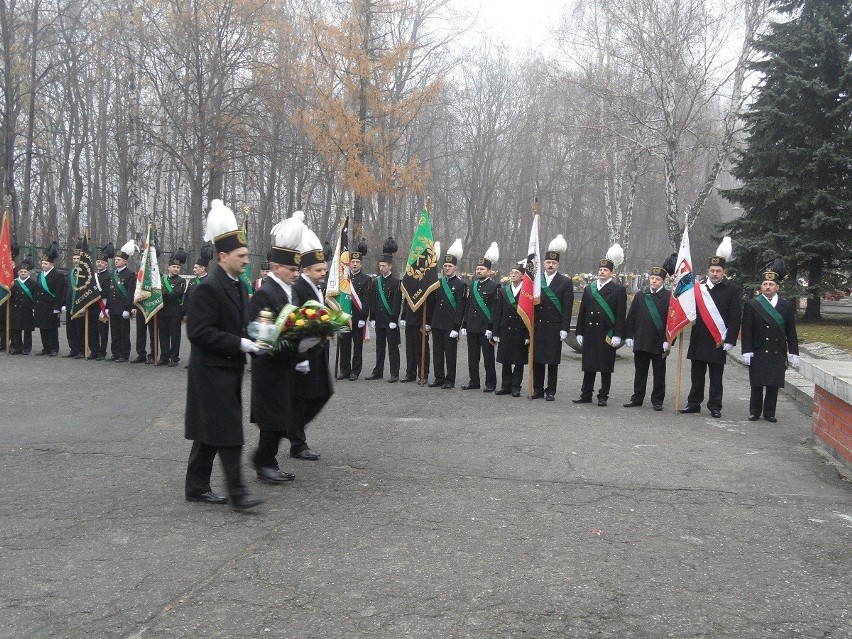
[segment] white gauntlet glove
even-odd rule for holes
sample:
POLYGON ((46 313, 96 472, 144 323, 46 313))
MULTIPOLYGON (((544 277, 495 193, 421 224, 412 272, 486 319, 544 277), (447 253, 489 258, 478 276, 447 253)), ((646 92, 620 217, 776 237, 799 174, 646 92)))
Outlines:
POLYGON ((667 342, 663 342, 663 343, 662 347, 664 352, 668 352, 670 349, 670 344, 667 342))
POLYGON ((406 326, 406 320, 400 320, 399 325, 401 328, 405 328, 406 326))
POLYGON ((431 326, 427 324, 425 326, 425 330, 427 333, 431 331, 431 326))
POLYGON ((357 324, 358 328, 364 328, 366 324, 367 323, 363 320, 359 320, 357 324))
POLYGON ((370 324, 371 328, 375 328, 375 320, 370 320, 370 324))
POLYGON ((619 336, 616 336, 612 337, 611 342, 613 348, 618 348, 622 343, 622 338, 618 337, 619 336))
MULTIPOLYGON (((260 348, 252 341, 246 338, 240 338, 240 351, 244 353, 256 353, 260 352, 260 348)), ((127 311, 124 312, 127 313, 127 311)))
POLYGON ((66 312, 67 310, 67 308, 64 304, 61 308, 61 312, 66 312))
POLYGON ((393 330, 397 328, 397 324, 393 322, 390 322, 389 325, 388 325, 391 330, 393 330))
POLYGON ((122 312, 122 318, 125 319, 129 319, 130 317, 130 312, 126 310, 122 312))
POLYGON ((305 361, 300 362, 295 365, 295 370, 302 374, 306 374, 310 372, 310 367, 309 363, 306 359, 305 361))
POLYGON ((467 334, 467 330, 466 328, 462 328, 461 330, 461 334, 462 336, 466 336, 467 334))
POLYGON ((497 336, 493 336, 493 340, 495 343, 499 343, 500 342, 500 338, 497 336))
POLYGON ((530 342, 529 338, 525 339, 525 343, 524 341, 525 346, 528 346, 530 342))
POLYGON ((634 347, 634 340, 631 338, 627 338, 625 341, 626 346, 631 349, 635 348, 634 347))
POLYGON ((449 337, 452 339, 454 339, 458 338, 459 334, 458 331, 453 330, 449 333, 449 337))
POLYGON ((577 335, 576 338, 578 345, 582 347, 583 345, 583 336, 581 335, 577 335))
POLYGON ((560 330, 559 336, 560 334, 560 340, 564 341, 568 336, 568 332, 563 330, 560 330))
POLYGON ((790 354, 789 353, 788 358, 790 362, 793 367, 798 369, 800 365, 800 356, 796 354, 790 354))
POLYGON ((732 344, 726 343, 723 345, 723 349, 726 353, 731 351, 732 349, 733 351, 734 345, 732 344))
POLYGON ((752 359, 753 355, 754 354, 750 352, 748 353, 743 353, 742 356, 743 363, 747 366, 750 366, 752 359))
POLYGON ((493 337, 493 332, 490 330, 486 330, 485 332, 485 336, 487 340, 491 340, 493 337))
POLYGON ((298 346, 298 352, 303 353, 309 350, 321 342, 319 337, 308 337, 300 340, 298 346))

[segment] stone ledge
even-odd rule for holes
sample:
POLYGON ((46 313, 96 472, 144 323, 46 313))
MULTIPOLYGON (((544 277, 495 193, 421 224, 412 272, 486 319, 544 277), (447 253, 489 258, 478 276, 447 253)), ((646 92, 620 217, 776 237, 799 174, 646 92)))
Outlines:
POLYGON ((807 379, 848 404, 852 404, 852 362, 846 361, 816 360, 801 360, 799 372, 807 379))

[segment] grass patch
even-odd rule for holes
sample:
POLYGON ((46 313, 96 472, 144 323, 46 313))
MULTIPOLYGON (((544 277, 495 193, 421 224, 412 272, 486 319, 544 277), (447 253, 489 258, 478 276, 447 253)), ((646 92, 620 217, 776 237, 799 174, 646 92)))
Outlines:
POLYGON ((823 319, 805 322, 797 317, 797 331, 800 342, 804 343, 815 342, 823 342, 844 349, 852 354, 852 315, 823 315, 823 319))

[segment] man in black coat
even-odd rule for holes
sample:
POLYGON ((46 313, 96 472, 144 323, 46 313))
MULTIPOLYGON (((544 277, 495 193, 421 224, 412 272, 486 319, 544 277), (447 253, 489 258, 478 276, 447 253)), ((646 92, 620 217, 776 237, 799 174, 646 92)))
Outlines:
POLYGON ((744 304, 742 324, 742 355, 744 363, 748 366, 751 391, 748 420, 755 421, 762 415, 768 422, 777 423, 776 408, 779 388, 784 387, 784 378, 788 358, 795 368, 799 367, 799 353, 796 326, 796 314, 794 305, 778 293, 781 274, 774 271, 766 271, 763 275, 760 294, 744 304))
POLYGON ((54 268, 54 261, 59 252, 52 246, 42 258, 41 265, 42 271, 37 280, 38 286, 34 287, 34 315, 35 327, 39 328, 42 344, 42 351, 36 355, 47 355, 54 357, 59 353, 59 331, 61 310, 65 302, 66 290, 65 286, 66 278, 54 268))
POLYGON ((543 261, 544 274, 536 275, 542 277, 540 303, 535 307, 534 314, 533 394, 531 399, 543 399, 554 402, 561 354, 562 341, 569 335, 573 305, 573 285, 570 279, 558 271, 562 251, 567 250, 567 244, 560 234, 551 243, 543 261), (547 373, 547 383, 545 387, 545 368, 547 373))
POLYGON ((686 357, 691 360, 691 386, 686 407, 680 410, 681 413, 698 413, 704 398, 705 375, 709 372, 710 383, 707 407, 713 418, 721 417, 723 390, 723 374, 728 352, 733 349, 737 342, 742 316, 742 289, 735 283, 725 277, 726 259, 720 256, 713 256, 710 261, 707 278, 703 283, 696 285, 695 296, 702 294, 697 287, 705 286, 727 330, 721 337, 723 343, 718 344, 706 323, 697 300, 696 306, 699 310, 696 321, 691 330, 690 342, 686 357))
POLYGON ((646 392, 649 367, 653 366, 653 385, 651 395, 651 403, 654 410, 661 411, 665 395, 666 355, 670 347, 666 339, 666 321, 671 293, 664 288, 665 278, 670 275, 664 267, 654 266, 649 277, 649 286, 635 294, 626 318, 626 345, 634 351, 634 390, 630 401, 624 407, 638 407, 643 404, 646 392))
POLYGON ((363 364, 363 355, 364 333, 369 314, 369 292, 371 280, 369 276, 362 271, 362 261, 366 253, 367 245, 361 242, 358 250, 350 252, 350 268, 352 292, 352 331, 338 336, 339 352, 339 371, 336 379, 347 379, 354 381, 358 379, 361 373, 363 364))
POLYGON ((66 313, 66 336, 69 347, 69 353, 64 357, 71 357, 77 359, 85 358, 85 317, 81 315, 75 319, 71 317, 76 295, 77 277, 77 267, 82 250, 76 247, 72 254, 72 263, 68 273, 65 289, 66 293, 63 308, 66 313))
POLYGON ((371 375, 365 379, 374 380, 383 378, 385 356, 387 352, 389 363, 389 384, 399 381, 400 361, 400 332, 398 324, 402 308, 402 300, 401 281, 392 274, 392 254, 387 252, 379 257, 379 274, 372 283, 369 308, 371 326, 375 329, 376 351, 376 363, 371 375))
POLYGON ((109 325, 108 302, 112 280, 112 275, 108 268, 108 258, 106 253, 100 252, 95 263, 96 270, 95 277, 101 295, 101 299, 87 308, 89 327, 89 360, 104 361, 109 341, 109 325))
POLYGON ((464 316, 468 288, 467 283, 457 276, 458 261, 462 256, 461 241, 457 240, 450 248, 445 256, 442 268, 443 272, 439 286, 434 293, 435 303, 431 315, 427 315, 426 331, 431 333, 433 341, 433 367, 435 378, 428 386, 446 389, 453 389, 455 383, 457 363, 458 338, 464 316))
POLYGON ((434 309, 436 293, 433 291, 416 311, 412 310, 409 304, 404 299, 402 305, 403 309, 399 327, 404 328, 405 336, 406 366, 406 375, 400 379, 401 383, 418 381, 421 371, 421 361, 423 364, 422 379, 428 383, 431 351, 429 333, 425 337, 425 357, 423 350, 424 343, 423 336, 425 331, 423 317, 425 307, 427 321, 434 309))
POLYGON ((111 348, 112 355, 111 360, 119 363, 128 361, 131 349, 130 338, 130 317, 135 310, 133 302, 136 283, 136 273, 127 266, 131 254, 131 243, 127 243, 116 254, 114 260, 114 270, 107 304, 110 318, 111 348))
MULTIPOLYGON (((9 298, 6 303, 10 305, 10 335, 9 354, 13 355, 20 354, 29 355, 32 348, 32 333, 34 329, 34 292, 36 284, 30 273, 33 265, 26 259, 20 263, 18 270, 18 277, 13 281, 9 298)), ((0 311, 5 317, 5 307, 0 306, 0 311)))
POLYGON ((597 397, 599 407, 607 405, 616 356, 616 350, 622 343, 625 333, 627 297, 625 288, 613 279, 614 263, 608 258, 600 260, 597 280, 591 282, 584 290, 578 315, 576 329, 577 340, 582 349, 582 369, 584 374, 580 397, 573 403, 591 403, 596 374, 600 372, 601 384, 597 397))
POLYGON ((528 361, 529 332, 517 309, 524 271, 522 265, 516 263, 510 271, 510 281, 499 289, 494 311, 490 338, 497 344, 496 360, 502 364, 501 387, 495 391, 495 395, 503 395, 511 393, 512 397, 520 397, 524 368, 528 361))
MULTIPOLYGON (((493 392, 496 387, 495 349, 491 341, 491 330, 493 310, 496 303, 498 288, 497 283, 488 275, 494 260, 487 251, 485 256, 478 259, 475 269, 475 280, 471 285, 466 305, 465 318, 462 325, 462 334, 466 334, 467 340, 469 382, 461 390, 480 389, 479 363, 481 354, 484 361, 485 379, 484 392, 493 392)), ((496 243, 489 250, 496 249, 496 243)))
POLYGON ((187 501, 222 504, 228 500, 213 492, 209 483, 214 459, 218 454, 223 467, 232 504, 237 509, 249 508, 262 503, 261 499, 249 494, 242 478, 241 455, 244 442, 242 396, 242 382, 245 364, 245 353, 256 353, 260 350, 246 335, 249 305, 246 286, 239 278, 249 260, 243 233, 237 229, 233 214, 218 200, 213 200, 207 224, 208 234, 213 235, 220 268, 193 292, 188 315, 187 332, 191 347, 189 360, 185 420, 185 438, 193 441, 187 467, 185 491, 187 501))
POLYGON ((158 327, 160 346, 159 365, 178 366, 180 350, 184 297, 186 290, 186 282, 180 275, 181 266, 182 262, 180 256, 173 256, 169 262, 167 275, 163 276, 162 287, 163 306, 159 312, 158 327))

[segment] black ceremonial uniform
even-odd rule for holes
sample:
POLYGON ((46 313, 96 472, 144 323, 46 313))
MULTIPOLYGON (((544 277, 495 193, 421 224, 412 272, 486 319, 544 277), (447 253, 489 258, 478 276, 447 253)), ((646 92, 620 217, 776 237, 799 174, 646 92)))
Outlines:
POLYGON ((665 394, 666 361, 663 355, 663 343, 666 339, 665 332, 665 325, 671 293, 662 286, 654 293, 647 287, 635 295, 626 318, 625 339, 633 339, 634 364, 635 372, 633 393, 630 403, 641 405, 645 398, 649 366, 653 368, 653 384, 651 396, 651 404, 656 407, 663 405, 665 394), (661 324, 659 329, 648 307, 648 299, 653 304, 661 324))
POLYGON ((433 368, 436 379, 429 385, 433 387, 438 386, 452 388, 455 384, 457 360, 458 339, 448 336, 453 331, 460 332, 466 306, 467 289, 467 283, 455 275, 448 279, 444 276, 439 279, 440 284, 435 293, 436 297, 434 309, 431 316, 428 320, 433 338, 433 368))
POLYGON ((606 341, 610 329, 613 337, 624 338, 625 332, 627 298, 625 288, 612 279, 597 290, 614 314, 614 322, 610 320, 604 309, 594 298, 592 292, 592 285, 597 283, 596 279, 584 289, 577 320, 576 334, 583 337, 581 369, 585 372, 580 397, 582 401, 590 400, 594 387, 595 373, 601 372, 601 385, 597 400, 605 402, 608 398, 617 350, 606 341))
POLYGON ((488 277, 475 280, 471 285, 466 305, 465 318, 462 326, 467 330, 467 339, 469 382, 465 389, 480 389, 479 361, 481 354, 484 361, 485 377, 485 391, 495 390, 496 382, 495 353, 493 344, 487 339, 485 334, 492 324, 493 309, 496 302, 498 285, 493 279, 488 277), (481 306, 479 300, 483 301, 481 306))
POLYGON ((89 359, 104 360, 106 353, 109 336, 109 317, 107 307, 112 281, 112 274, 108 269, 101 271, 96 271, 95 275, 101 294, 101 300, 90 305, 87 310, 89 325, 89 359))
POLYGON ((159 365, 167 364, 175 366, 179 360, 181 337, 181 328, 183 313, 183 299, 186 289, 186 281, 179 275, 165 275, 163 279, 162 291, 163 305, 158 314, 159 318, 158 327, 160 346, 159 365))
POLYGON ((387 350, 389 365, 389 375, 390 379, 398 378, 400 367, 400 333, 398 324, 402 308, 401 281, 391 273, 386 276, 379 275, 372 281, 370 300, 370 319, 375 321, 376 363, 370 377, 374 379, 379 379, 383 377, 385 355, 387 350), (396 328, 389 327, 391 323, 395 324, 396 328), (381 292, 385 293, 383 301, 381 292))
POLYGON ((189 302, 192 293, 196 286, 197 286, 204 282, 209 275, 209 273, 202 276, 196 276, 190 279, 187 284, 184 296, 183 313, 185 318, 188 316, 189 302))
POLYGON ((65 284, 66 278, 56 268, 52 268, 48 273, 41 272, 35 279, 37 286, 33 287, 34 301, 34 317, 35 325, 40 331, 43 350, 38 354, 58 354, 59 348, 58 330, 60 325, 60 312, 65 300, 65 284))
POLYGON ((129 314, 133 309, 133 298, 135 293, 136 275, 129 267, 125 266, 124 268, 115 270, 112 275, 112 280, 107 304, 110 318, 110 332, 112 336, 111 349, 113 360, 128 360, 131 348, 130 341, 130 319, 122 316, 126 310, 129 314))
POLYGON ((76 318, 72 318, 72 310, 76 292, 76 269, 73 264, 67 276, 65 291, 66 290, 64 305, 66 310, 66 336, 69 347, 69 352, 68 357, 81 358, 85 356, 85 318, 82 314, 76 318))
POLYGON ((561 360, 562 341, 560 335, 561 331, 569 332, 573 307, 573 284, 571 279, 556 271, 549 285, 547 285, 546 275, 542 273, 542 289, 539 305, 535 307, 534 318, 535 323, 533 369, 533 385, 534 395, 555 395, 557 383, 558 367, 561 360), (546 287, 550 290, 556 302, 547 294, 546 287), (547 366, 547 385, 545 388, 545 366, 547 366))
POLYGON ((423 379, 428 382, 430 366, 430 338, 427 332, 425 342, 425 357, 423 357, 423 309, 426 308, 426 314, 427 320, 433 311, 436 293, 432 291, 416 311, 412 311, 407 302, 402 302, 402 320, 406 321, 405 332, 406 370, 405 377, 400 380, 409 382, 417 380, 421 362, 424 362, 423 379))
POLYGON ((502 364, 501 391, 510 391, 517 397, 520 393, 524 368, 528 361, 528 330, 517 310, 517 297, 520 293, 520 285, 516 293, 510 282, 499 288, 493 315, 492 330, 495 337, 499 337, 499 342, 497 346, 496 361, 502 364))
POLYGON ((762 306, 759 295, 744 304, 742 322, 742 353, 754 353, 749 368, 749 378, 751 389, 750 408, 749 412, 750 416, 770 418, 774 417, 777 403, 778 388, 784 387, 788 353, 795 355, 799 354, 796 326, 796 314, 793 304, 778 294, 774 309, 781 316, 783 327, 779 325, 776 319, 762 306), (764 403, 763 387, 766 388, 764 403))
MULTIPOLYGON (((7 302, 10 306, 10 338, 9 353, 14 354, 30 354, 32 347, 32 333, 34 329, 34 299, 35 279, 31 276, 22 282, 18 277, 13 282, 10 293, 10 298, 7 302)), ((0 306, 0 312, 5 316, 5 308, 0 306)))
POLYGON ((364 327, 359 327, 359 322, 367 322, 369 314, 369 294, 371 278, 362 271, 359 272, 351 277, 351 285, 361 301, 362 309, 358 310, 353 298, 352 307, 352 331, 338 336, 340 356, 339 361, 339 374, 341 378, 348 377, 357 379, 362 372, 364 333, 364 327))

